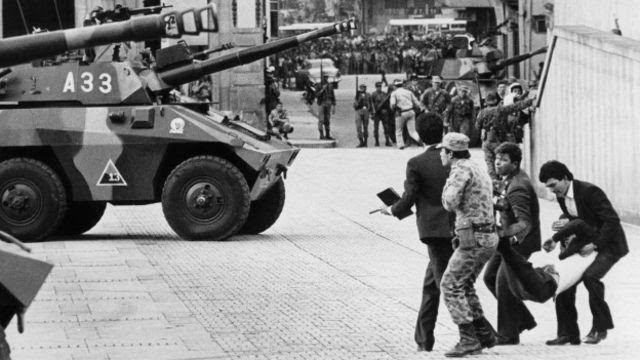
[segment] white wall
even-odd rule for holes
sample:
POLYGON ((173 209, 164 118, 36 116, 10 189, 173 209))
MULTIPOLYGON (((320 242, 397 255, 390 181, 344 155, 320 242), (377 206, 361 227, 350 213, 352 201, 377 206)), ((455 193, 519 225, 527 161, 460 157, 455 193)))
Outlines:
POLYGON ((614 19, 619 18, 619 23, 623 36, 636 39, 640 39, 640 22, 638 18, 640 14, 640 1, 636 0, 556 0, 554 9, 556 25, 583 25, 595 28, 604 31, 609 31, 615 27, 614 19))

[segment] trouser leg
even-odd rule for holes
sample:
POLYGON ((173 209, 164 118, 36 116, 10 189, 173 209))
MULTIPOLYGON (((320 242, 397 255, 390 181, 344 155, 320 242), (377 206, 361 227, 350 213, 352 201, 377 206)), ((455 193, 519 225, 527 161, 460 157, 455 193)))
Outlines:
POLYGON ((451 239, 435 239, 428 245, 429 261, 424 280, 421 304, 417 318, 414 337, 417 344, 424 344, 427 340, 427 334, 434 330, 438 314, 440 291, 440 282, 449 260, 453 252, 451 245, 451 239))
POLYGON ((553 277, 542 270, 542 268, 534 268, 532 264, 522 255, 508 245, 506 246, 498 246, 503 260, 504 275, 510 290, 516 297, 525 300, 530 300, 542 303, 553 297, 557 288, 557 284, 553 277))
POLYGON ((415 113, 412 111, 408 111, 404 114, 406 114, 407 120, 405 121, 407 128, 408 133, 411 138, 415 140, 418 144, 421 143, 420 138, 415 128, 415 113))
POLYGON ((569 336, 573 338, 578 338, 580 335, 580 331, 577 322, 577 311, 575 307, 576 284, 556 296, 555 311, 556 309, 557 322, 558 326, 557 331, 557 336, 569 336))
POLYGON ((398 114, 395 119, 395 133, 397 146, 401 148, 405 146, 403 138, 403 131, 405 124, 405 118, 401 115, 403 114, 398 114))
POLYGON ((496 295, 498 307, 498 333, 503 337, 507 339, 517 339, 521 330, 533 328, 536 324, 533 316, 524 304, 522 299, 516 296, 509 287, 506 275, 507 265, 502 263, 498 271, 496 286, 496 295))
POLYGON ((360 145, 362 145, 364 140, 363 141, 362 120, 362 113, 359 111, 356 112, 355 121, 356 132, 360 145))
POLYGON ((475 280, 485 264, 494 253, 495 248, 489 248, 476 247, 469 249, 456 249, 451 258, 442 279, 441 286, 445 303, 451 315, 453 321, 457 324, 465 324, 470 323, 474 320, 483 316, 482 308, 474 287, 475 280))
POLYGON ((367 145, 368 137, 369 114, 368 111, 364 111, 361 118, 362 124, 362 131, 363 141, 365 145, 367 145))
POLYGON ((593 318, 592 330, 598 331, 602 331, 610 329, 614 327, 612 318, 609 307, 605 299, 605 287, 601 280, 611 268, 619 259, 619 258, 612 255, 607 252, 600 252, 594 261, 585 271, 583 275, 583 282, 589 294, 589 303, 593 318))

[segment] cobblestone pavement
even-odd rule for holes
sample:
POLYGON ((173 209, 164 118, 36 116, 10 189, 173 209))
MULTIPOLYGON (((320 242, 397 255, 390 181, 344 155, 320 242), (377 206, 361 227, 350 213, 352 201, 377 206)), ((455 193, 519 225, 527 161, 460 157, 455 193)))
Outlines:
MULTIPOLYGON (((401 191, 406 161, 421 150, 414 148, 402 151, 391 149, 304 149, 288 174, 286 206, 279 221, 261 236, 238 236, 226 242, 182 241, 167 226, 159 205, 139 207, 109 207, 104 219, 87 235, 74 239, 62 239, 33 244, 35 256, 56 264, 51 275, 27 313, 25 334, 18 334, 14 323, 7 329, 15 360, 162 359, 409 359, 440 358, 457 340, 457 333, 443 305, 436 332, 437 342, 433 353, 416 353, 413 341, 413 327, 418 308, 422 279, 427 261, 426 248, 418 241, 414 217, 401 221, 379 215, 369 215, 367 211, 380 207, 374 193, 390 185, 401 191)), ((634 276, 638 269, 640 233, 636 227, 626 226, 631 252, 606 276, 607 296, 617 326, 600 345, 546 347, 543 340, 555 337, 555 315, 552 303, 530 305, 539 327, 522 335, 520 346, 495 347, 472 359, 635 359, 640 338, 640 279, 634 276)), ((581 329, 585 334, 591 327, 586 292, 581 286, 577 294, 581 329)), ((476 283, 488 318, 495 323, 495 302, 481 282, 476 283)), ((544 235, 549 235, 549 224, 560 213, 555 204, 542 200, 544 235)), ((552 258, 550 254, 536 254, 533 261, 542 263, 552 258)), ((482 154, 474 149, 473 158, 480 160, 482 154)))

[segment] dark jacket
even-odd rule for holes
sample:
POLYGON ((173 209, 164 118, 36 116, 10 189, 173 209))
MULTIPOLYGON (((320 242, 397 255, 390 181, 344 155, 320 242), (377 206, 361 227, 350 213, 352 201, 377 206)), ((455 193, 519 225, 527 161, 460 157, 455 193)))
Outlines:
MULTIPOLYGON (((588 224, 598 229, 595 241, 592 242, 597 246, 598 251, 608 251, 615 256, 621 257, 627 254, 629 250, 625 234, 620 222, 618 215, 603 190, 593 184, 586 182, 577 180, 573 180, 574 197, 579 218, 583 220, 588 224)), ((568 212, 564 203, 564 199, 557 199, 563 212, 568 218, 572 218, 568 212)))
POLYGON ((430 146, 425 152, 410 159, 407 164, 406 177, 402 198, 391 207, 391 212, 395 215, 399 214, 416 205, 416 218, 420 239, 426 243, 428 238, 450 238, 453 234, 453 215, 444 209, 441 201, 442 191, 449 173, 441 163, 439 151, 435 146, 430 146))
POLYGON ((508 185, 505 196, 509 206, 500 212, 501 224, 504 229, 518 221, 522 221, 529 224, 526 228, 516 235, 518 240, 518 244, 514 246, 520 254, 527 256, 541 249, 541 235, 539 215, 540 209, 537 195, 531 183, 529 176, 523 170, 519 170, 508 179, 508 185))

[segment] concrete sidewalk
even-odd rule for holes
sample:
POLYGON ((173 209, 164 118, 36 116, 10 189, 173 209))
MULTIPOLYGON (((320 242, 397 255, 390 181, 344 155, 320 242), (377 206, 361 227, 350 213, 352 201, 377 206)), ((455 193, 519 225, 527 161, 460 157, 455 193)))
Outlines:
MULTIPOLYGON (((18 335, 14 321, 7 331, 15 360, 147 359, 151 360, 204 359, 409 359, 444 358, 443 353, 457 342, 457 331, 441 302, 434 353, 416 353, 413 332, 427 258, 425 246, 418 241, 414 217, 403 220, 367 213, 381 205, 374 194, 390 185, 401 192, 407 160, 422 150, 412 148, 401 151, 393 149, 303 149, 288 174, 286 207, 277 223, 263 234, 255 236, 238 236, 226 242, 183 241, 169 229, 159 205, 110 207, 101 222, 86 235, 73 239, 64 238, 32 244, 35 256, 56 264, 55 268, 26 315, 26 332, 18 335)), ((616 327, 600 345, 546 347, 543 341, 555 337, 556 327, 553 303, 527 304, 536 318, 539 327, 524 333, 518 346, 494 347, 471 359, 635 359, 639 357, 640 277, 634 276, 640 268, 639 228, 625 225, 631 252, 606 276, 607 296, 616 327)), ((580 285, 577 304, 583 336, 589 330, 591 319, 586 291, 580 285)), ((550 223, 561 213, 554 203, 541 200, 543 237, 550 236, 550 223)), ((488 318, 495 324, 496 302, 480 280, 476 286, 488 318)), ((557 254, 536 253, 532 258, 537 265, 553 261, 557 254)), ((481 151, 473 150, 474 159, 481 160, 481 151)))

